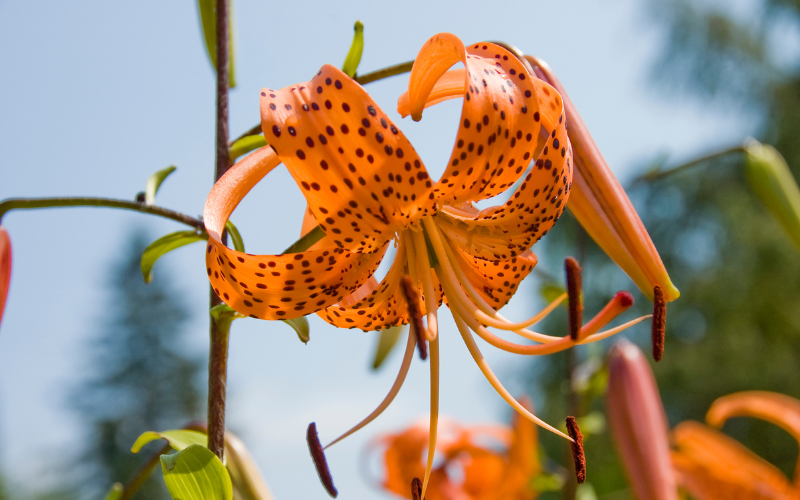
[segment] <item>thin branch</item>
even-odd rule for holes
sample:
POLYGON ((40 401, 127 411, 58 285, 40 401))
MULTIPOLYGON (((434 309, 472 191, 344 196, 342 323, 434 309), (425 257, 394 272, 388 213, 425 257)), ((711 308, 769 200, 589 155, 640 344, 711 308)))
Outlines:
POLYGON ((12 210, 66 207, 100 207, 125 209, 162 217, 182 223, 199 230, 205 230, 202 220, 162 207, 130 201, 114 199, 89 197, 56 197, 54 198, 15 198, 3 200, 0 204, 0 221, 7 212, 12 210))
POLYGON ((731 154, 746 153, 746 145, 739 145, 700 157, 678 166, 663 170, 659 169, 645 173, 633 180, 632 185, 643 183, 652 182, 672 175, 731 154))

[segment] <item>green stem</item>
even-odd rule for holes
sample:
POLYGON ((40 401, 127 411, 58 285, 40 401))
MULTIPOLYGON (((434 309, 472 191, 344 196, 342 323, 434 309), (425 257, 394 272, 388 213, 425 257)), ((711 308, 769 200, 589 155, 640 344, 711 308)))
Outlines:
POLYGON ((632 184, 636 184, 646 182, 652 182, 674 174, 720 158, 732 154, 746 153, 746 145, 738 145, 733 147, 726 149, 700 157, 675 167, 664 170, 657 170, 643 174, 635 179, 632 184))
POLYGON ((0 202, 0 222, 5 214, 11 210, 65 207, 100 207, 124 209, 155 215, 176 221, 197 229, 204 230, 204 225, 202 221, 181 213, 161 207, 130 201, 103 198, 87 197, 64 197, 62 198, 21 198, 7 199, 0 202))
MULTIPOLYGON (((355 77, 356 82, 363 85, 384 79, 390 77, 410 72, 415 62, 412 60, 361 75, 355 77)), ((228 143, 229 148, 237 141, 245 137, 261 134, 261 123, 252 127, 234 140, 228 143)))

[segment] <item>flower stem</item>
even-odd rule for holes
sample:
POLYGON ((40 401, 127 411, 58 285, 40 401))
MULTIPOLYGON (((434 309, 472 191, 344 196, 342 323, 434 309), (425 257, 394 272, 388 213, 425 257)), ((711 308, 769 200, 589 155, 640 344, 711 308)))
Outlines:
POLYGON ((746 152, 746 145, 738 145, 733 147, 712 153, 695 159, 675 167, 664 170, 658 169, 645 173, 633 180, 632 184, 655 181, 674 174, 714 160, 733 154, 743 153, 746 152))
MULTIPOLYGON (((229 331, 210 318, 210 339, 207 424, 208 432, 208 448, 222 460, 224 452, 226 386, 229 331)), ((228 45, 229 8, 227 0, 216 0, 217 83, 216 90, 216 163, 215 180, 219 179, 229 169, 228 128, 229 50, 228 45)), ((211 287, 210 292, 210 308, 222 303, 211 287)), ((227 235, 223 232, 222 239, 224 245, 226 243, 227 235)))
POLYGON ((163 217, 185 224, 196 229, 204 230, 204 225, 202 221, 181 213, 161 207, 130 201, 114 199, 87 197, 58 197, 56 198, 15 198, 3 200, 0 204, 0 221, 7 212, 13 210, 64 207, 100 207, 126 209, 163 217))

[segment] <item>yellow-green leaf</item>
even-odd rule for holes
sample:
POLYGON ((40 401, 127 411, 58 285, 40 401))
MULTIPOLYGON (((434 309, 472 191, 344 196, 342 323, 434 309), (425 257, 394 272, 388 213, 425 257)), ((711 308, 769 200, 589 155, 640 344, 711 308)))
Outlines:
POLYGON ((228 220, 225 225, 228 235, 236 251, 241 252, 245 251, 243 240, 240 233, 234 224, 229 220, 228 220))
MULTIPOLYGON (((198 0, 198 8, 207 52, 213 68, 216 70, 217 66, 216 57, 216 0, 198 0)), ((234 61, 233 26, 231 1, 228 4, 228 15, 229 23, 228 27, 229 69, 229 87, 234 88, 236 84, 235 80, 234 61)))
POLYGON ((362 21, 356 21, 354 28, 354 37, 350 49, 342 67, 343 72, 352 78, 354 78, 361 60, 364 45, 363 30, 364 27, 362 21))
POLYGON ((231 480, 226 469, 218 457, 205 447, 198 444, 194 444, 174 454, 161 456, 162 471, 167 488, 173 500, 232 500, 232 487, 231 480))
POLYGON ((289 247, 283 251, 283 254, 297 253, 305 251, 326 236, 323 230, 318 226, 316 226, 304 236, 299 239, 289 247))
POLYGON ((194 242, 207 240, 207 234, 190 230, 171 233, 160 238, 149 245, 143 253, 140 266, 144 280, 148 284, 152 278, 152 267, 159 258, 173 250, 194 242))
POLYGON ((232 162, 238 158, 256 149, 266 146, 267 143, 263 135, 249 135, 251 136, 246 136, 236 141, 231 147, 229 151, 229 160, 232 162))
POLYGON ((754 192, 780 223, 795 245, 800 249, 800 189, 782 155, 773 146, 761 144, 757 141, 752 141, 746 145, 746 169, 748 182, 754 192))
POLYGON ((155 197, 158 190, 163 181, 173 172, 176 170, 176 166, 170 166, 156 172, 150 176, 147 182, 145 192, 145 205, 153 205, 155 201, 155 197))
POLYGON ((192 445, 198 445, 207 446, 207 436, 203 433, 191 430, 180 429, 158 432, 151 431, 143 433, 137 439, 130 450, 134 453, 138 453, 144 445, 155 440, 164 439, 168 441, 171 447, 177 451, 180 451, 192 445))
POLYGON ((280 320, 292 327, 295 331, 299 339, 305 344, 309 343, 310 337, 310 327, 307 318, 304 316, 300 316, 302 317, 292 319, 284 320, 280 320))
POLYGON ((396 326, 380 330, 373 359, 372 369, 378 369, 382 364, 395 346, 405 328, 402 326, 396 326))
POLYGON ((118 500, 121 496, 124 490, 123 484, 119 483, 114 483, 106 495, 105 500, 118 500))

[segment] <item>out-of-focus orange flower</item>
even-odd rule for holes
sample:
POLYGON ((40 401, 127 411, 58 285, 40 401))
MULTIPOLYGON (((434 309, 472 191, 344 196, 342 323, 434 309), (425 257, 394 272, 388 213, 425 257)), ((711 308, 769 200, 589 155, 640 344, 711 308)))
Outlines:
POLYGON ((3 314, 8 292, 10 281, 12 262, 12 250, 10 238, 5 228, 0 225, 0 323, 2 320, 3 314))
POLYGON ((714 429, 722 426, 729 418, 745 416, 759 418, 780 426, 800 442, 800 401, 781 394, 757 391, 730 394, 715 401, 706 416, 707 426, 694 422, 683 422, 673 430, 671 436, 675 449, 672 454, 672 463, 677 474, 678 484, 698 500, 800 500, 800 469, 796 470, 793 483, 778 469, 736 441, 714 429))
MULTIPOLYGON (((542 471, 538 460, 537 429, 529 420, 514 415, 513 428, 498 425, 465 427, 448 420, 440 421, 440 435, 436 449, 443 461, 431 472, 426 496, 427 500, 533 500, 538 494, 531 486, 532 479, 542 471)), ((425 471, 424 455, 428 445, 428 434, 427 423, 421 423, 399 433, 383 436, 376 441, 378 445, 385 447, 383 458, 385 471, 382 487, 406 498, 410 498, 410 484, 415 477, 422 477, 425 471)))

